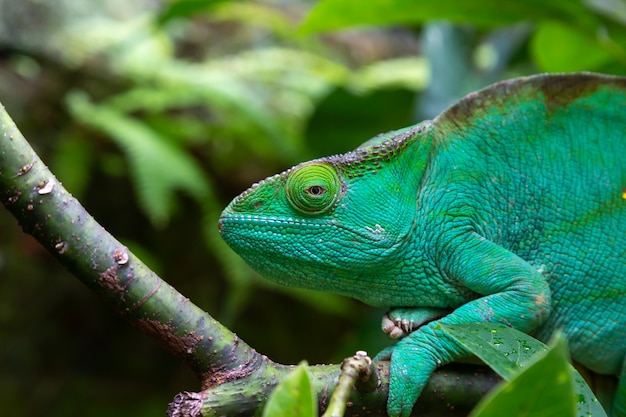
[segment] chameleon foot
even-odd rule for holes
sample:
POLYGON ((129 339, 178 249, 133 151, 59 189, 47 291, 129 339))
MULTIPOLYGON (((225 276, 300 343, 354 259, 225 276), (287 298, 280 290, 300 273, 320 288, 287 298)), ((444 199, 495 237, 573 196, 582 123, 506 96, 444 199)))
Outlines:
POLYGON ((404 337, 416 330, 420 327, 432 321, 441 318, 452 311, 448 309, 438 308, 396 308, 391 310, 382 317, 382 331, 391 338, 396 339, 404 337))

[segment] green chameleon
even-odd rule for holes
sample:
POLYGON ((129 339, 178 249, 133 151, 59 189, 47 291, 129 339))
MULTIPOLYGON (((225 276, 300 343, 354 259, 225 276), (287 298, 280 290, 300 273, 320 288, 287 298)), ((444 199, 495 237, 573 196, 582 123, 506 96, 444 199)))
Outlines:
POLYGON ((372 138, 352 152, 309 161, 259 182, 233 200, 221 215, 219 226, 224 240, 264 277, 283 284, 331 292, 353 297, 373 306, 391 307, 383 322, 383 331, 401 340, 377 357, 392 360, 388 409, 390 416, 407 416, 434 369, 468 353, 437 326, 441 323, 501 322, 546 341, 558 328, 569 338, 572 359, 598 373, 618 376, 619 384, 612 414, 626 417, 626 79, 585 73, 565 75, 541 75, 501 82, 466 97, 433 120, 372 138))

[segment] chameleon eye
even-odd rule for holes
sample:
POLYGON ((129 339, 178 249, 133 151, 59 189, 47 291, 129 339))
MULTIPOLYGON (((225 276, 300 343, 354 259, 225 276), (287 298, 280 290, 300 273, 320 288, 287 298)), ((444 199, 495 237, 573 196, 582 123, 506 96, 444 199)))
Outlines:
POLYGON ((331 208, 337 199, 341 189, 341 181, 336 171, 332 165, 324 163, 311 163, 301 166, 290 173, 286 181, 286 189, 288 200, 295 209, 306 214, 319 214, 331 208))

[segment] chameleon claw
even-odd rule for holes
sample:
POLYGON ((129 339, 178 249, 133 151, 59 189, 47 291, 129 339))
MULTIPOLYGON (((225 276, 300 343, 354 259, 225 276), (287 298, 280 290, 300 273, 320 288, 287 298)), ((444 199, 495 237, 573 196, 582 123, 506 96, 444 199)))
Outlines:
POLYGON ((406 309, 400 308, 391 310, 383 316, 381 328, 383 332, 393 339, 397 339, 405 337, 422 326, 432 321, 440 318, 450 313, 449 309, 436 308, 406 309))
POLYGON ((414 329, 414 323, 409 320, 398 318, 392 319, 389 314, 385 314, 382 319, 382 325, 381 325, 383 332, 393 339, 398 339, 406 336, 411 333, 414 329))

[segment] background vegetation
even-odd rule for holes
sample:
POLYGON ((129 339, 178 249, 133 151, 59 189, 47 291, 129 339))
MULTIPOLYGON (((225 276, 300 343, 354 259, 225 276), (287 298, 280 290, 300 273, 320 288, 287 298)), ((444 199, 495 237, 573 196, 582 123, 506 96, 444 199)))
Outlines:
MULTIPOLYGON (((615 74, 626 74, 626 3, 622 0, 555 1, 473 0, 395 0, 260 1, 60 0, 53 2, 0 0, 0 101, 60 180, 110 232, 122 240, 170 283, 264 354, 279 362, 335 362, 361 348, 373 354, 387 343, 378 328, 381 312, 340 297, 274 286, 256 276, 218 239, 216 221, 222 207, 253 182, 309 158, 348 151, 371 136, 433 116, 466 93, 500 79, 537 72, 590 70, 615 74)), ((118 318, 24 233, 9 214, 0 209, 0 398, 4 415, 53 416, 162 415, 168 402, 177 391, 198 389, 192 373, 118 318)))

